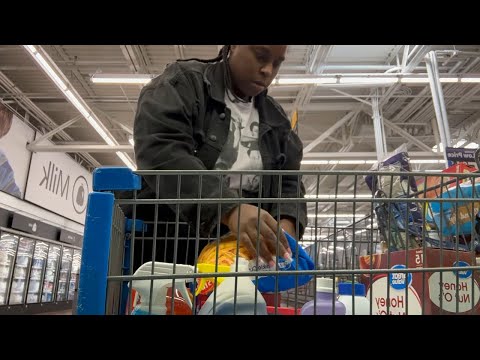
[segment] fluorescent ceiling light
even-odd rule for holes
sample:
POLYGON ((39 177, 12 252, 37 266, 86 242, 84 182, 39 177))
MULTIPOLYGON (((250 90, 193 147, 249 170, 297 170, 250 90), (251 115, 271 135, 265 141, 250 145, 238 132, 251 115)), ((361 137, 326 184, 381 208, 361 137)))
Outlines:
POLYGON ((131 145, 134 146, 134 140, 132 136, 131 137, 130 135, 128 140, 131 145))
MULTIPOLYGON (((382 76, 382 74, 327 74, 325 75, 300 76, 290 75, 280 75, 272 81, 272 85, 309 85, 309 84, 321 86, 322 85, 332 86, 337 85, 390 85, 395 83, 424 84, 430 83, 427 74, 417 74, 411 75, 397 74, 384 74, 387 76, 382 76)), ((100 73, 92 75, 91 82, 99 84, 131 84, 144 85, 151 81, 156 75, 148 74, 114 74, 100 73)), ((476 77, 447 77, 443 76, 438 79, 442 83, 480 83, 480 76, 476 77)))
POLYGON ((342 77, 338 80, 340 84, 391 84, 395 83, 399 81, 399 78, 395 77, 342 77))
POLYGON ((437 159, 412 159, 411 158, 410 163, 415 164, 436 164, 445 163, 445 160, 437 159))
MULTIPOLYGON (((321 218, 353 218, 353 214, 341 214, 343 213, 337 214, 320 213, 316 215, 314 214, 308 214, 307 217, 310 218, 316 218, 314 217, 321 218)), ((359 213, 355 214, 355 217, 364 217, 367 215, 363 214, 357 214, 359 213)))
POLYGON ((339 160, 338 163, 339 165, 346 164, 365 164, 365 160, 339 160))
POLYGON ((131 84, 144 85, 150 82, 155 75, 143 74, 94 74, 91 78, 91 82, 99 84, 131 84))
MULTIPOLYGON (((454 148, 458 148, 461 147, 469 149, 475 149, 479 147, 479 144, 475 143, 476 142, 471 142, 464 146, 464 144, 468 142, 468 140, 464 139, 459 139, 456 144, 453 145, 454 148)), ((438 152, 437 147, 437 145, 436 145, 432 147, 432 151, 437 152, 438 152)), ((443 145, 444 144, 440 143, 440 151, 443 152, 443 145)))
POLYGON ((457 142, 455 145, 452 146, 456 148, 460 147, 466 143, 467 143, 468 140, 464 139, 462 139, 458 141, 457 142))
POLYGON ((479 148, 479 144, 475 143, 476 142, 473 142, 469 143, 469 144, 465 146, 465 148, 470 149, 475 149, 479 148))
POLYGON ((328 165, 329 163, 329 161, 327 160, 303 160, 302 159, 301 164, 306 165, 328 165))
POLYGON ((26 50, 29 50, 34 56, 37 52, 36 48, 32 45, 26 45, 24 46, 28 49, 26 50))
POLYGON ((136 166, 131 162, 129 158, 125 153, 121 152, 116 152, 117 156, 131 169, 134 170, 136 170, 136 166))
POLYGON ((451 78, 439 78, 440 82, 443 83, 456 83, 460 82, 459 78, 453 77, 451 78))
POLYGON ((355 234, 360 234, 366 232, 368 231, 366 229, 362 229, 362 230, 355 231, 355 234))
POLYGON ((302 160, 301 163, 303 165, 361 165, 375 163, 377 162, 374 160, 302 160))
MULTIPOLYGON (((73 89, 69 89, 68 81, 61 80, 62 73, 59 69, 56 71, 43 55, 38 50, 34 45, 23 45, 24 48, 30 53, 33 58, 56 85, 70 102, 82 115, 97 132, 108 145, 113 146, 118 145, 113 136, 107 133, 108 130, 102 126, 100 121, 83 100, 73 89)), ((129 167, 134 170, 136 170, 135 166, 127 155, 121 152, 116 152, 117 156, 129 167)))
POLYGON ((428 77, 423 78, 419 78, 411 77, 412 78, 406 77, 402 77, 400 80, 401 83, 415 83, 422 84, 429 83, 429 81, 428 77))
POLYGON ((287 85, 310 84, 334 84, 338 83, 338 78, 332 77, 299 77, 295 78, 291 77, 286 77, 284 78, 278 78, 271 84, 278 85, 287 85))
POLYGON ((460 78, 460 82, 463 83, 479 83, 480 81, 480 79, 478 78, 460 78))

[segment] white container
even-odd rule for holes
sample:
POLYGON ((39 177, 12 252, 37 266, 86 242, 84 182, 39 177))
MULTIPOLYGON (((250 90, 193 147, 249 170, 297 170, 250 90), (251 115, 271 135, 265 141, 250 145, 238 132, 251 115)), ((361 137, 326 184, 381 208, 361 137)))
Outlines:
MULTIPOLYGON (((245 276, 240 276, 236 277, 225 277, 225 280, 217 286, 215 290, 211 293, 199 312, 199 315, 267 315, 267 310, 265 301, 262 295, 256 288, 252 281, 251 277, 245 276), (214 293, 216 293, 215 306, 215 313, 214 310, 214 293), (235 304, 235 284, 237 289, 235 304), (235 280, 237 277, 237 283, 235 280)), ((248 261, 242 258, 238 258, 238 272, 249 272, 248 261)), ((230 267, 231 272, 236 272, 236 265, 234 262, 230 267)))
MULTIPOLYGON (((157 279, 153 281, 152 298, 152 306, 149 305, 151 280, 132 280, 132 287, 137 292, 137 296, 140 296, 141 300, 140 304, 136 305, 131 315, 165 315, 167 312, 166 304, 167 294, 167 288, 172 285, 172 279, 157 279)), ((189 274, 193 273, 193 266, 181 264, 177 264, 174 273, 173 268, 173 264, 160 262, 155 262, 154 271, 154 275, 179 274, 189 274)), ((178 291, 185 300, 189 307, 192 308, 192 304, 186 286, 186 282, 193 282, 193 278, 185 279, 179 278, 175 280, 175 286, 178 291)), ((151 275, 152 266, 152 262, 147 262, 137 269, 134 276, 144 276, 151 275)), ((133 304, 137 304, 137 297, 136 297, 133 304)))
POLYGON ((370 315, 370 302, 365 296, 365 286, 359 283, 355 283, 355 293, 352 297, 353 289, 352 283, 338 283, 338 289, 339 295, 338 300, 344 304, 346 308, 346 315, 370 315), (353 302, 354 304, 354 310, 353 307, 353 302))

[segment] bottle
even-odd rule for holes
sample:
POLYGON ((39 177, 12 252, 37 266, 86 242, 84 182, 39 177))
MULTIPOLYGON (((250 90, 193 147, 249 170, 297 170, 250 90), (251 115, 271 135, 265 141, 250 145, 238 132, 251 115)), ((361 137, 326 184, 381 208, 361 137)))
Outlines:
POLYGON ((353 289, 353 284, 349 282, 344 283, 339 283, 338 285, 339 295, 338 300, 344 304, 346 308, 346 315, 370 315, 370 302, 365 296, 365 284, 355 283, 354 288, 356 293, 352 297, 353 289), (352 305, 354 301, 354 310, 352 305))
MULTIPOLYGON (((186 282, 193 282, 193 279, 179 279, 175 279, 175 295, 172 296, 172 280, 168 279, 157 279, 153 281, 152 297, 152 305, 149 304, 151 280, 132 280, 132 288, 137 292, 134 301, 134 308, 131 315, 171 315, 171 303, 173 298, 174 306, 174 315, 192 315, 192 299, 186 286, 186 282)), ((155 262, 155 270, 154 275, 174 274, 188 274, 193 273, 193 267, 189 265, 177 264, 175 268, 175 272, 173 272, 173 264, 160 262, 155 262)), ((146 262, 135 272, 134 276, 138 276, 151 275, 152 262, 146 262)))
MULTIPOLYGON (((241 276, 236 277, 225 277, 222 283, 218 285, 210 295, 198 313, 200 315, 267 315, 267 310, 266 303, 260 292, 256 288, 252 281, 252 277, 241 276), (237 282, 236 305, 235 302, 235 280, 237 277, 237 282), (215 312, 214 309, 214 294, 216 294, 215 312)), ((238 268, 238 272, 249 272, 248 260, 241 258, 237 258, 238 268)), ((234 262, 230 267, 230 272, 236 272, 236 263, 234 262)))
POLYGON ((336 294, 333 288, 333 279, 327 278, 318 278, 316 282, 316 305, 313 299, 308 302, 302 307, 301 311, 301 315, 345 315, 346 311, 345 305, 337 300, 336 294), (333 306, 335 309, 335 313, 333 313, 333 306))

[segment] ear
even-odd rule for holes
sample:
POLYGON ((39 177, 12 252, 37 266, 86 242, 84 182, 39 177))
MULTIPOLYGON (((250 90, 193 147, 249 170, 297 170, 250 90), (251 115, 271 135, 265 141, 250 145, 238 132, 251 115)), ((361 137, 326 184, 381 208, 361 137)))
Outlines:
POLYGON ((238 46, 239 45, 230 45, 230 52, 234 52, 238 46))

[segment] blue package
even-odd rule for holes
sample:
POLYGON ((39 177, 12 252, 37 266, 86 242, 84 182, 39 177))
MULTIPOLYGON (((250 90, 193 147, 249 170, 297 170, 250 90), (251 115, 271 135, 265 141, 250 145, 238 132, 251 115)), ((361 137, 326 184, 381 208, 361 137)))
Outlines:
MULTIPOLYGON (((278 266, 280 271, 305 270, 314 270, 314 263, 307 253, 305 251, 297 242, 293 237, 286 232, 284 232, 288 241, 292 254, 292 263, 281 257, 278 258, 278 266), (298 252, 298 263, 297 260, 297 250, 298 252)), ((291 274, 287 275, 278 275, 278 291, 284 291, 300 286, 304 285, 312 279, 313 275, 302 275, 291 274)), ((271 276, 258 277, 258 289, 260 292, 267 293, 276 291, 276 276, 271 276)), ((262 270, 261 266, 252 268, 252 262, 251 260, 249 267, 251 271, 258 271, 267 270, 266 268, 262 270)), ((255 284, 255 279, 252 280, 255 284)))
MULTIPOLYGON (((480 211, 480 202, 464 201, 445 202, 441 203, 432 199, 428 204, 426 214, 426 220, 431 223, 435 224, 437 228, 441 229, 442 235, 447 235, 456 236, 458 230, 458 235, 469 236, 474 230, 471 224, 475 224, 475 217, 480 211), (443 219, 441 218, 442 212, 443 207, 443 219), (472 202, 473 204, 473 214, 472 211, 472 202), (458 213, 458 220, 456 218, 458 213)), ((474 187, 471 183, 463 183, 456 187, 451 188, 441 194, 439 198, 450 199, 469 199, 480 198, 480 182, 476 182, 474 187)))

